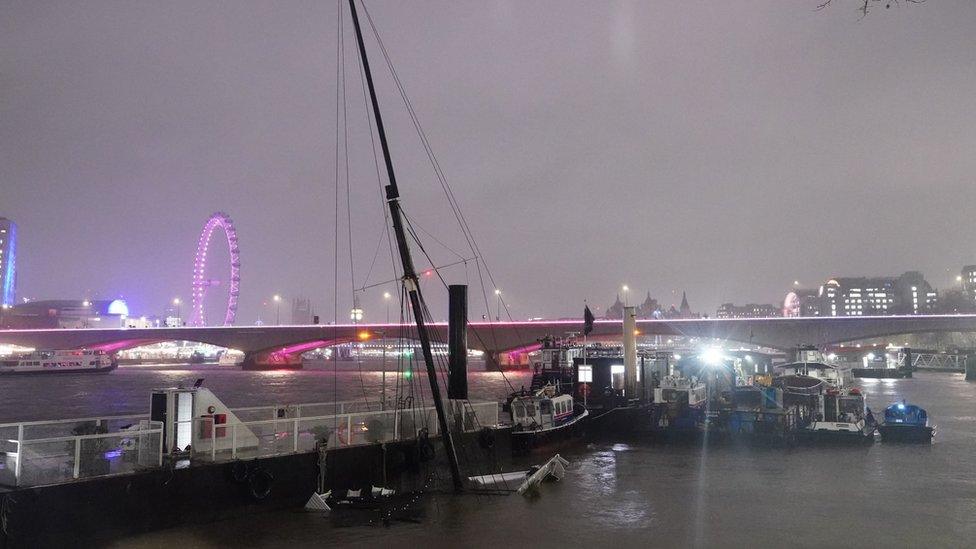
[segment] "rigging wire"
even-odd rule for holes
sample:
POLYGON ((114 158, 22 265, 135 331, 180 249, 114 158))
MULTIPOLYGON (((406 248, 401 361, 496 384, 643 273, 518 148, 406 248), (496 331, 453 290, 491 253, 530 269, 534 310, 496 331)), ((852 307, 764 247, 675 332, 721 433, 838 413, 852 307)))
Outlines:
MULTIPOLYGON (((461 210, 460 206, 436 156, 402 83, 399 76, 365 3, 361 1, 368 23, 378 44, 405 106, 438 180, 446 196, 457 221, 472 253, 478 260, 479 274, 486 313, 490 318, 490 306, 481 267, 484 266, 484 271, 493 287, 498 287, 469 225, 461 210)), ((489 323, 490 331, 497 349, 497 337, 493 324, 489 323)), ((514 320, 509 307, 505 303, 505 312, 509 320, 514 320)), ((518 327, 514 327, 518 337, 518 327)))

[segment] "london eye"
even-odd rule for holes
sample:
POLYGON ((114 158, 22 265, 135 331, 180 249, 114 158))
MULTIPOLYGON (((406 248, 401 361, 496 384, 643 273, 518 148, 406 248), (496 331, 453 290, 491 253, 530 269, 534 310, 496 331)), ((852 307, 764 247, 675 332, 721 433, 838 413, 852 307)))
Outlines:
POLYGON ((232 219, 226 213, 216 212, 210 216, 201 232, 195 257, 192 285, 192 311, 191 326, 205 326, 207 322, 205 307, 205 298, 210 290, 223 284, 221 280, 211 275, 215 266, 208 264, 208 251, 212 243, 214 231, 219 228, 224 232, 229 250, 230 262, 227 283, 227 304, 222 325, 233 325, 235 320, 239 295, 240 269, 238 238, 232 219))

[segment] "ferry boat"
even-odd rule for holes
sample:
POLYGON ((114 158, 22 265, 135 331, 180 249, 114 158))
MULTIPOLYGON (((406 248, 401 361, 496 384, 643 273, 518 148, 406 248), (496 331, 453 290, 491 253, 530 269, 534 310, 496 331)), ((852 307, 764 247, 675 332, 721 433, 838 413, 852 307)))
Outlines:
POLYGON ((522 396, 513 396, 509 403, 512 420, 512 429, 511 436, 513 453, 517 455, 526 454, 537 448, 560 443, 581 435, 584 422, 590 413, 584 406, 576 404, 572 396, 564 394, 557 395, 555 386, 547 385, 535 393, 522 396))
POLYGON ((36 351, 19 357, 0 360, 0 375, 27 374, 84 373, 102 373, 117 369, 118 363, 113 355, 100 350, 48 350, 46 351, 36 351))
POLYGON ((882 442, 918 442, 925 443, 931 441, 935 433, 934 427, 928 425, 927 413, 923 408, 904 402, 890 405, 886 408, 884 414, 884 421, 879 425, 878 430, 881 434, 882 442))
POLYGON ((864 395, 860 389, 855 387, 847 390, 829 389, 820 397, 816 411, 810 422, 796 433, 801 440, 821 442, 873 442, 877 424, 872 412, 866 406, 864 395))

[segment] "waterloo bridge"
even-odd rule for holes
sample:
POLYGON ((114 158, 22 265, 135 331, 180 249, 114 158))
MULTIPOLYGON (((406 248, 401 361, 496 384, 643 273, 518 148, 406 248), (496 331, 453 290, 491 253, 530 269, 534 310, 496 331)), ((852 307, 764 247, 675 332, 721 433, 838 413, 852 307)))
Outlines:
MULTIPOLYGON (((0 343, 43 349, 99 349, 112 352, 165 341, 191 341, 239 350, 245 353, 245 367, 294 367, 300 363, 302 353, 313 349, 360 341, 401 338, 415 339, 415 327, 411 324, 347 324, 335 325, 186 327, 170 328, 0 330, 0 343)), ((637 329, 640 336, 680 336, 692 338, 711 338, 744 344, 787 350, 800 345, 826 346, 867 339, 908 334, 963 332, 976 332, 976 315, 933 315, 925 316, 771 318, 755 319, 637 319, 637 329)), ((518 363, 521 355, 539 348, 538 340, 547 336, 559 336, 582 331, 583 320, 558 320, 552 321, 500 322, 473 322, 468 324, 468 343, 470 348, 485 352, 489 368, 518 363)), ((589 337, 607 340, 621 337, 622 322, 618 320, 597 320, 589 337)), ((447 324, 433 322, 431 331, 434 341, 447 343, 447 324)))

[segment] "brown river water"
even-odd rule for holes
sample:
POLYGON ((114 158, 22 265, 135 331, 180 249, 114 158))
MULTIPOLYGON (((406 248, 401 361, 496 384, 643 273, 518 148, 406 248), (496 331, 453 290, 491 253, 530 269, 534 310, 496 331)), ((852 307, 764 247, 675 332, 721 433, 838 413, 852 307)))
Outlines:
MULTIPOLYGON (((117 547, 332 547, 336 546, 479 547, 957 547, 976 546, 976 383, 966 383, 961 374, 921 373, 908 380, 861 380, 875 412, 903 398, 926 408, 938 431, 933 445, 876 444, 866 447, 753 448, 729 446, 670 445, 622 441, 581 445, 562 454, 571 461, 567 476, 559 483, 545 485, 538 497, 433 494, 426 500, 424 517, 419 523, 343 526, 326 517, 294 510, 272 512, 237 520, 153 532, 116 541, 117 547)), ((380 395, 382 374, 369 364, 361 375, 354 363, 343 363, 338 373, 326 369, 294 372, 246 372, 232 368, 201 365, 124 367, 110 374, 1 378, 0 422, 147 412, 150 389, 206 378, 205 385, 232 407, 340 400, 380 395)), ((470 377, 471 399, 502 399, 510 389, 499 372, 472 371, 470 377)), ((528 383, 528 373, 508 373, 508 379, 516 388, 528 383)), ((396 374, 388 373, 391 392, 396 374)))

